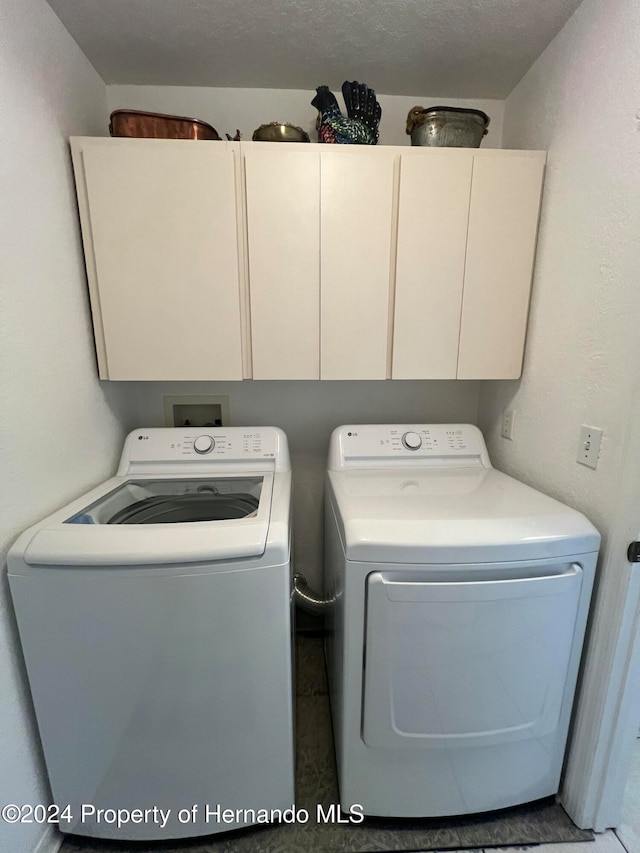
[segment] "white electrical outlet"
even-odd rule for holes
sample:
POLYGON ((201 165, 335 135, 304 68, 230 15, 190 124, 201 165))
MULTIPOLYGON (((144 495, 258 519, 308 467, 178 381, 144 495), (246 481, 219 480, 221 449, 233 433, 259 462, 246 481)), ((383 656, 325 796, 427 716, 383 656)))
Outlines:
POLYGON ((580 431, 580 437, 577 458, 577 462, 593 469, 597 468, 600 445, 603 430, 600 428, 583 425, 580 431))
POLYGON ((501 433, 503 438, 511 440, 513 439, 514 426, 515 412, 512 410, 504 410, 502 417, 502 431, 501 433))

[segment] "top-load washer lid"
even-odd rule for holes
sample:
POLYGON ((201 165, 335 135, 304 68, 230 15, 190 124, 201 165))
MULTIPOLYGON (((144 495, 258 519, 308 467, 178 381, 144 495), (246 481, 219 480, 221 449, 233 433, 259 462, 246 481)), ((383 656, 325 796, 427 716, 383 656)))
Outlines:
POLYGON ((277 560, 288 553, 289 533, 290 467, 286 437, 277 427, 249 428, 232 427, 206 431, 194 428, 161 428, 136 430, 127 437, 117 475, 25 532, 16 544, 25 563, 30 566, 131 567, 202 563, 223 565, 224 561, 268 556, 277 560))
POLYGON ((347 557, 351 561, 402 564, 494 562, 554 558, 592 552, 598 550, 600 536, 588 520, 580 513, 491 467, 482 435, 477 428, 467 425, 409 425, 405 426, 341 427, 333 433, 329 459, 329 494, 347 557))
POLYGON ((24 551, 25 562, 31 565, 116 566, 208 562, 262 556, 265 552, 269 533, 274 477, 270 472, 250 477, 152 479, 115 477, 39 525, 24 551))
POLYGON ((256 517, 264 477, 128 480, 66 520, 65 523, 86 524, 167 524, 225 520, 256 517))

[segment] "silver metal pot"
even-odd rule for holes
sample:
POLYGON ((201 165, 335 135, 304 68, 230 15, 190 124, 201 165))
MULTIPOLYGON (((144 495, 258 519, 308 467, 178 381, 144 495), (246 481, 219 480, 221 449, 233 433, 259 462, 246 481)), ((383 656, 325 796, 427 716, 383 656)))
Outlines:
POLYGON ((411 146, 446 147, 479 147, 483 137, 486 133, 490 119, 484 112, 478 110, 441 106, 427 108, 415 107, 408 114, 406 132, 411 135, 411 146))

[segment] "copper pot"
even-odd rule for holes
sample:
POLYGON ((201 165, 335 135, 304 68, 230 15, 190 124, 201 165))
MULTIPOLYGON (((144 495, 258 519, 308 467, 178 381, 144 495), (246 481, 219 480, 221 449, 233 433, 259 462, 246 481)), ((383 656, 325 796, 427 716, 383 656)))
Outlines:
POLYGON ((197 119, 149 112, 122 109, 111 112, 109 129, 111 137, 125 137, 179 139, 194 139, 221 140, 214 127, 197 119))

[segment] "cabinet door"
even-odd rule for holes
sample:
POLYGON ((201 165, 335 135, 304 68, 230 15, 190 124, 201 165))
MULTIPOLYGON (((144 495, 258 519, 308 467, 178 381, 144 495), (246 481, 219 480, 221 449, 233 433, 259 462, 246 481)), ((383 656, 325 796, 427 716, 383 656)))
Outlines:
POLYGON ((318 151, 314 148, 289 144, 256 143, 245 147, 247 226, 253 379, 319 379, 319 233, 320 163, 318 151))
POLYGON ((242 379, 242 369, 234 154, 224 143, 146 140, 81 140, 75 140, 75 160, 101 377, 116 380, 179 380, 242 379))
POLYGON ((392 246, 394 237, 393 220, 394 166, 396 155, 393 148, 346 150, 329 146, 330 150, 321 153, 321 378, 333 380, 352 379, 386 379, 388 374, 389 308, 392 246))
POLYGON ((473 155, 471 151, 424 150, 405 154, 401 157, 400 176, 392 379, 450 379, 456 377, 467 229, 473 155))
POLYGON ((543 152, 509 152, 494 156, 475 155, 474 162, 460 334, 460 343, 457 375, 459 379, 516 379, 521 374, 545 157, 543 152))

